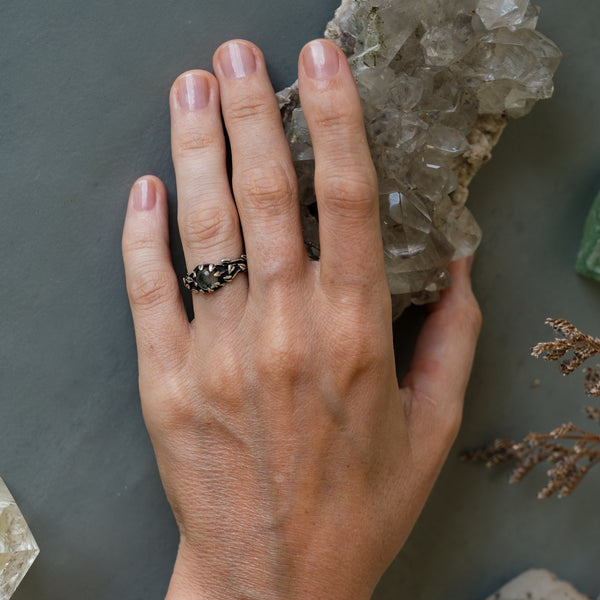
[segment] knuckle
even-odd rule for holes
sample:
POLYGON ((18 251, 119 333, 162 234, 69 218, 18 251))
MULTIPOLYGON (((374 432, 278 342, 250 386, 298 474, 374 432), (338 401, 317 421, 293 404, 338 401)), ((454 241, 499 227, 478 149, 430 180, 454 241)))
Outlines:
POLYGON ((469 293, 464 299, 457 313, 457 317, 462 326, 463 331, 471 333, 475 338, 479 335, 482 325, 482 313, 479 305, 473 294, 469 293))
POLYGON ((171 300, 172 274, 161 271, 141 270, 137 273, 131 276, 128 281, 128 291, 131 304, 134 309, 141 310, 148 310, 153 309, 166 303, 171 300))
POLYGON ((248 201, 256 209, 261 211, 280 212, 283 206, 288 204, 295 198, 296 192, 290 178, 280 164, 265 166, 253 166, 240 173, 239 177, 236 182, 243 198, 248 201))
POLYGON ((268 332, 260 341, 260 351, 257 355, 256 372, 267 380, 277 380, 292 381, 302 373, 305 365, 307 352, 307 344, 303 342, 300 330, 293 326, 283 324, 278 320, 270 319, 269 326, 264 329, 268 332))
POLYGON ((390 361, 391 335, 387 329, 385 320, 373 315, 373 307, 363 303, 361 298, 353 293, 346 293, 346 295, 337 294, 331 307, 331 313, 327 321, 330 325, 329 329, 332 334, 329 338, 330 353, 332 364, 340 365, 339 373, 345 377, 349 373, 374 373, 381 372, 390 361))
POLYGON ((459 433, 462 422, 462 411, 457 409, 452 409, 450 410, 446 410, 443 415, 442 415, 438 424, 438 429, 440 437, 441 447, 441 452, 445 455, 453 445, 459 433))
POLYGON ((177 134, 175 141, 173 151, 176 157, 183 158, 191 154, 196 155, 212 149, 220 144, 214 134, 197 128, 185 129, 177 134))
POLYGON ((327 209, 336 213, 342 213, 346 216, 350 211, 361 216, 371 215, 378 208, 376 198, 376 184, 370 174, 367 173, 362 176, 344 176, 337 174, 327 176, 323 181, 323 195, 327 209))
MULTIPOLYGON (((371 328, 374 322, 387 324, 392 311, 392 301, 387 280, 383 275, 380 279, 376 278, 371 279, 371 273, 358 270, 341 274, 332 270, 325 273, 321 276, 321 282, 326 289, 332 312, 343 317, 347 323, 353 323, 358 332, 364 325, 366 316, 370 318, 371 328)), ((373 260, 368 262, 373 265, 373 260)))
POLYGON ((430 444, 435 444, 438 450, 439 456, 445 457, 455 441, 459 433, 462 423, 462 404, 458 405, 447 401, 448 399, 434 398, 418 390, 413 390, 414 396, 411 402, 416 406, 420 406, 426 408, 429 436, 430 444))
POLYGON ((332 360, 334 364, 344 365, 344 369, 353 372, 376 372, 380 370, 387 360, 387 353, 384 345, 376 334, 360 323, 360 318, 347 321, 345 325, 336 328, 336 337, 332 352, 332 360))
POLYGON ((180 217, 180 228, 187 247, 203 250, 211 249, 217 247, 226 241, 231 241, 237 234, 236 220, 229 210, 219 205, 203 206, 189 211, 180 217))
MULTIPOLYGON (((298 269, 296 265, 287 260, 286 257, 281 257, 280 253, 276 251, 265 253, 265 258, 268 258, 268 264, 264 267, 261 275, 263 287, 265 295, 274 296, 290 296, 290 290, 297 290, 298 282, 302 276, 302 272, 298 269)), ((293 305, 294 299, 290 297, 289 304, 293 305)))
POLYGON ((201 436, 218 427, 219 415, 223 407, 237 412, 243 410, 243 403, 248 397, 246 381, 239 368, 240 364, 239 354, 224 346, 216 344, 209 360, 200 358, 198 352, 186 353, 175 368, 166 371, 157 369, 148 382, 149 391, 159 402, 150 402, 144 411, 147 420, 151 417, 156 429, 164 432, 181 432, 192 431, 195 437, 201 436), (202 381, 197 381, 192 365, 202 364, 202 381), (224 373, 241 373, 236 379, 228 378, 224 382, 224 373))
POLYGON ((275 340, 263 347, 257 361, 257 372, 268 379, 291 381, 295 380, 303 370, 304 362, 302 352, 294 343, 282 344, 275 340))
POLYGON ((476 335, 479 335, 483 324, 483 317, 481 309, 478 302, 472 294, 471 296, 470 302, 471 304, 471 310, 470 308, 471 315, 472 325, 476 335))
POLYGON ((124 257, 128 257, 132 255, 145 254, 149 251, 153 251, 159 244, 155 236, 148 232, 143 232, 139 231, 134 235, 124 235, 122 241, 122 253, 124 257))
MULTIPOLYGON (((240 372, 240 365, 243 364, 243 358, 240 352, 233 346, 229 343, 215 343, 211 349, 211 353, 210 360, 206 362, 203 372, 202 385, 202 394, 209 400, 218 398, 221 402, 228 403, 234 398, 238 396, 243 397, 243 394, 237 392, 237 388, 244 385, 244 374, 240 372), (227 377, 226 385, 224 385, 224 374, 232 374, 234 373, 238 374, 235 378, 227 377)), ((196 355, 195 360, 202 363, 202 353, 206 351, 200 349, 196 355)))
POLYGON ((161 401, 152 404, 152 406, 144 411, 146 421, 151 429, 167 432, 180 431, 194 422, 196 411, 196 403, 182 382, 182 378, 177 375, 170 374, 162 377, 160 385, 161 401))
POLYGON ((249 120, 253 121, 267 114, 269 110, 265 97, 260 94, 251 92, 246 94, 238 95, 230 99, 224 109, 227 119, 233 122, 245 122, 249 120))
POLYGON ((331 103, 323 103, 319 108, 314 118, 315 125, 317 128, 326 132, 331 131, 341 131, 345 134, 355 126, 357 118, 354 112, 344 103, 337 105, 331 103))
POLYGON ((241 399, 247 398, 243 388, 243 381, 224 386, 223 372, 235 372, 235 370, 227 371, 227 365, 213 362, 203 363, 204 373, 201 384, 195 380, 192 373, 186 372, 190 364, 188 355, 186 360, 180 361, 176 368, 165 371, 158 370, 148 382, 149 391, 157 401, 150 402, 144 411, 147 422, 151 418, 155 428, 164 432, 179 432, 192 431, 196 436, 216 425, 218 408, 229 405, 236 409, 241 409, 241 399), (218 364, 218 368, 213 365, 218 364))

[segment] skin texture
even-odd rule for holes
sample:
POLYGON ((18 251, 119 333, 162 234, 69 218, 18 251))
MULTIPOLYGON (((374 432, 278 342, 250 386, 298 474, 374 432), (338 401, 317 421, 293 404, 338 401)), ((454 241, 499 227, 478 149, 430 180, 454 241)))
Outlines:
POLYGON ((182 536, 167 600, 366 599, 409 535, 457 433, 481 318, 470 284, 470 259, 451 264, 453 283, 432 308, 418 340, 410 373, 399 385, 395 372, 390 297, 385 274, 379 223, 377 181, 365 136, 360 101, 346 60, 335 44, 320 39, 304 47, 298 64, 301 100, 314 144, 322 252, 320 262, 309 262, 302 241, 295 176, 277 105, 260 49, 240 39, 221 46, 214 55, 214 73, 193 70, 178 77, 171 90, 172 148, 178 187, 178 221, 188 268, 248 253, 248 271, 211 296, 194 295, 194 322, 188 322, 169 255, 166 192, 160 180, 143 176, 132 188, 123 237, 126 278, 137 337, 142 406, 164 485, 182 536), (221 114, 231 143, 233 177, 232 190, 227 179, 225 142, 221 114))

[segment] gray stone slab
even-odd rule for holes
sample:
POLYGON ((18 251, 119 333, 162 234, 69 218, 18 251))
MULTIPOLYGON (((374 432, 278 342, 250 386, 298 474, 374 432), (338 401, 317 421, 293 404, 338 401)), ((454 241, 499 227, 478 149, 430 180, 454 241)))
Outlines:
MULTIPOLYGON (((179 73, 192 67, 207 68, 216 45, 231 37, 247 37, 263 47, 277 88, 293 82, 298 51, 305 42, 319 35, 337 4, 337 0, 196 2, 33 0, 0 3, 0 172, 2 207, 0 226, 0 470, 35 534, 42 551, 14 599, 72 600, 122 598, 152 600, 164 597, 178 538, 160 483, 138 405, 136 357, 120 255, 120 235, 129 185, 137 176, 150 172, 163 178, 174 201, 174 181, 169 154, 168 86, 179 73)), ((483 598, 530 565, 548 567, 589 595, 597 594, 600 474, 591 474, 571 500, 538 502, 535 498, 543 473, 518 486, 506 486, 507 471, 490 472, 459 462, 459 452, 501 435, 520 436, 532 429, 547 429, 578 416, 584 401, 580 380, 562 380, 551 366, 528 357, 528 347, 551 334, 542 324, 547 315, 570 318, 581 328, 600 335, 600 285, 577 277, 572 270, 585 215, 600 184, 599 95, 600 5, 594 0, 544 0, 540 29, 562 46, 566 57, 558 73, 556 98, 538 106, 531 116, 511 125, 497 149, 494 161, 479 174, 472 189, 471 207, 486 233, 473 276, 486 318, 466 407, 463 431, 415 531, 376 591, 376 599, 483 598), (543 385, 531 390, 531 380, 538 378, 543 385)), ((396 326, 400 371, 407 360, 401 345, 422 315, 413 310, 396 326)), ((183 265, 176 241, 175 261, 183 265)))

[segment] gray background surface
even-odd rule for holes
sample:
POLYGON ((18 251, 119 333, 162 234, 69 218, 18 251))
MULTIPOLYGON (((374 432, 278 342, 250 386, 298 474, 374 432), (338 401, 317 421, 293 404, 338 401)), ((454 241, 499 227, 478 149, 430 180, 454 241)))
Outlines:
MULTIPOLYGON (((338 0, 154 1, 6 0, 0 4, 0 167, 2 217, 0 221, 0 474, 12 489, 43 550, 14 599, 18 600, 163 599, 178 541, 175 526, 164 498, 138 405, 136 356, 120 255, 120 237, 129 185, 146 172, 162 177, 175 201, 169 142, 167 93, 172 80, 185 69, 209 67, 212 51, 225 39, 245 36, 264 48, 276 88, 295 80, 296 57, 303 43, 320 35, 338 0)), ((564 317, 600 336, 600 285, 577 277, 572 270, 585 215, 600 184, 600 74, 600 6, 596 0, 544 0, 540 29, 562 47, 565 57, 558 74, 555 99, 538 105, 532 115, 510 125, 491 162, 473 183, 470 205, 486 234, 474 269, 475 286, 486 318, 467 400, 463 430, 417 527, 376 591, 376 599, 479 600, 530 565, 551 568, 592 596, 599 593, 600 472, 590 474, 572 499, 537 501, 534 494, 544 483, 543 469, 518 486, 507 486, 508 469, 492 471, 459 462, 460 452, 500 436, 520 437, 533 429, 548 430, 573 418, 589 427, 579 409, 585 404, 581 374, 563 380, 553 366, 528 357, 530 345, 553 336, 543 323, 546 316, 564 317)), ((421 313, 411 310, 396 326, 399 367, 401 371, 421 313)))

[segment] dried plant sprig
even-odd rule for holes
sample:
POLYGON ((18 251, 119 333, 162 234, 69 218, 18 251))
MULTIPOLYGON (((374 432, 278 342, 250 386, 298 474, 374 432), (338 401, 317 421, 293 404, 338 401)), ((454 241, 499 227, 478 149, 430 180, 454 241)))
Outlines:
MULTIPOLYGON (((600 462, 600 436, 586 432, 570 422, 547 434, 531 433, 520 442, 503 439, 497 440, 488 448, 465 453, 462 458, 467 461, 486 461, 486 466, 491 467, 514 459, 519 460, 509 479, 511 483, 520 481, 535 467, 543 462, 550 462, 553 466, 547 471, 548 483, 538 494, 538 499, 547 498, 556 493, 560 499, 568 496, 573 492, 590 469, 600 462), (568 442, 568 446, 559 442, 568 442)), ((600 410, 598 416, 600 420, 600 410)))
POLYGON ((589 406, 585 408, 588 417, 598 423, 600 423, 600 409, 594 407, 589 406))
POLYGON ((600 370, 593 368, 588 368, 586 372, 585 384, 584 384, 587 395, 598 397, 600 396, 600 370))
MULTIPOLYGON (((519 461, 510 478, 511 483, 520 481, 535 467, 544 462, 551 463, 551 468, 547 471, 548 483, 538 494, 538 498, 546 498, 556 494, 561 498, 568 496, 574 491, 588 472, 596 465, 600 463, 600 435, 589 433, 571 423, 558 428, 548 434, 531 433, 520 442, 503 439, 496 440, 493 444, 486 448, 465 453, 463 459, 469 461, 483 461, 490 467, 512 460, 519 461)), ((539 343, 532 350, 532 355, 550 361, 556 361, 564 358, 560 364, 560 369, 563 375, 569 375, 590 358, 600 354, 600 340, 583 333, 567 320, 550 318, 545 321, 562 337, 550 342, 539 343), (570 356, 564 357, 570 352, 570 356)), ((589 367, 585 371, 585 392, 591 396, 600 396, 600 369, 589 367)), ((589 418, 600 424, 600 408, 588 406, 585 410, 589 418)))
MULTIPOLYGON (((548 318, 545 323, 549 325, 564 338, 557 338, 553 341, 540 343, 532 349, 532 356, 541 357, 548 361, 557 361, 571 351, 571 355, 560 363, 560 370, 563 375, 569 375, 590 358, 600 354, 600 339, 587 335, 579 330, 568 320, 548 318)), ((595 390, 600 386, 592 384, 586 386, 586 390, 595 390)), ((600 388, 597 392, 589 395, 600 395, 600 388)))

